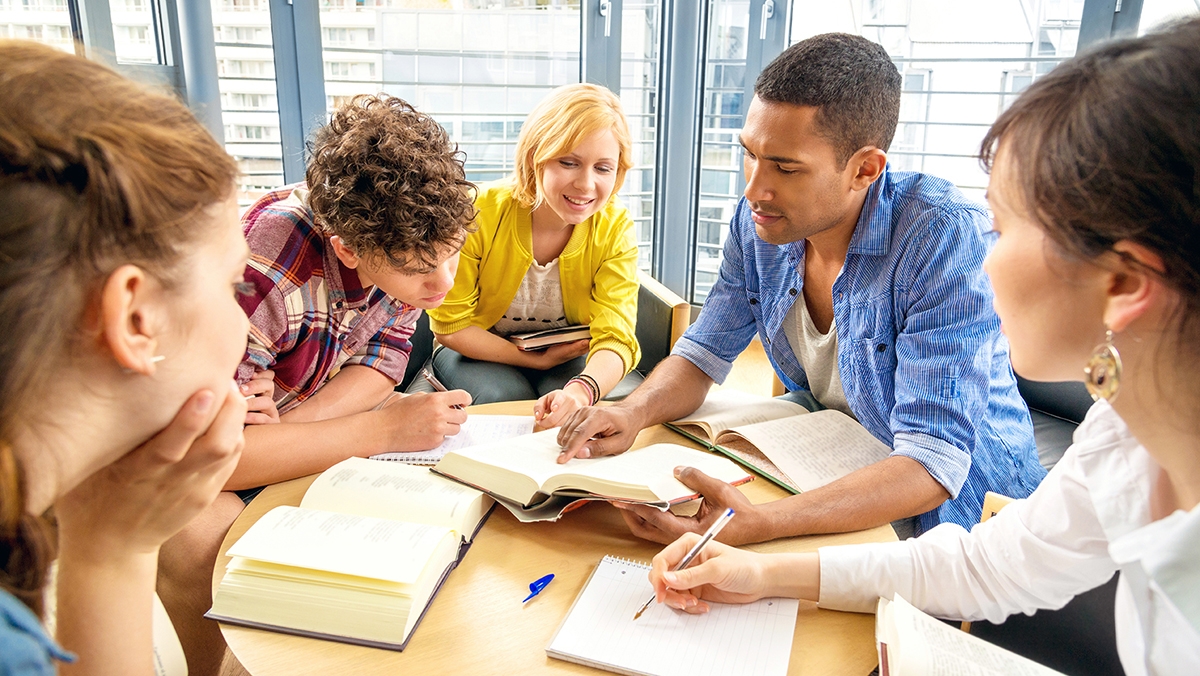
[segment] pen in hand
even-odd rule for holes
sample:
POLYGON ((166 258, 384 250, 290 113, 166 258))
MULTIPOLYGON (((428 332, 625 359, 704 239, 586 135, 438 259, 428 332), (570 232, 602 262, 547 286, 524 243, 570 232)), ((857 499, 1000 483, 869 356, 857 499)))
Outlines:
MULTIPOLYGON (((448 390, 436 377, 430 369, 426 366, 421 369, 420 373, 431 386, 438 392, 447 392, 448 390)), ((462 410, 463 406, 455 404, 453 408, 462 410)))
MULTIPOLYGON (((734 510, 728 507, 725 512, 713 523, 700 539, 684 556, 672 570, 672 572, 680 571, 687 567, 706 545, 710 541, 721 531, 734 515, 734 510)), ((633 619, 637 620, 657 597, 653 594, 637 612, 633 619)))

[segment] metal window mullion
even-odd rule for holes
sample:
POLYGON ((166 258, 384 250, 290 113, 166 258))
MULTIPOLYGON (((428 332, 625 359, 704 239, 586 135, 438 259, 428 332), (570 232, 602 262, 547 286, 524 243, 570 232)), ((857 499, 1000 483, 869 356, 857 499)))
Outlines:
POLYGON ((76 0, 79 24, 79 33, 86 52, 86 56, 113 66, 117 64, 115 42, 109 0, 76 0))
POLYGON ((317 1, 269 0, 270 15, 280 126, 284 180, 289 183, 303 181, 305 173, 304 153, 306 139, 325 121, 326 109, 319 11, 317 1))
POLYGON ((175 0, 178 20, 178 31, 174 32, 173 42, 177 40, 176 53, 178 57, 176 63, 182 71, 183 88, 190 109, 220 143, 224 146, 224 130, 216 53, 211 0, 175 0))
POLYGON ((708 3, 695 0, 663 0, 660 27, 659 95, 657 124, 659 143, 656 153, 653 248, 651 257, 653 275, 670 289, 685 298, 692 298, 701 153, 704 71, 709 21, 708 3))
POLYGON ((621 80, 622 11, 623 7, 623 0, 581 0, 581 20, 580 81, 602 85, 619 95, 621 80), (602 6, 607 6, 607 16, 601 16, 602 6))

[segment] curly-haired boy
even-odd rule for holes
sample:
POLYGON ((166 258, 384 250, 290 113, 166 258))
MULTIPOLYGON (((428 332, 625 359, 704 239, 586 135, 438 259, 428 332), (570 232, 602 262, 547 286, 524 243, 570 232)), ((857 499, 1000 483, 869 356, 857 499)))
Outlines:
MULTIPOLYGON (((248 350, 236 376, 250 402, 243 455, 226 489, 245 489, 319 472, 349 456, 431 449, 465 423, 470 396, 464 391, 394 396, 393 388, 403 377, 411 348, 410 339, 421 310, 438 306, 454 283, 459 250, 473 222, 474 209, 460 154, 440 125, 398 98, 360 95, 337 110, 312 141, 305 183, 285 187, 263 196, 243 215, 243 227, 251 252, 241 304, 251 321, 248 350)), ((208 606, 211 571, 222 539, 244 504, 237 494, 227 491, 201 516, 161 549, 159 592, 181 637, 191 673, 215 673, 225 647, 215 624, 201 619, 208 606)))

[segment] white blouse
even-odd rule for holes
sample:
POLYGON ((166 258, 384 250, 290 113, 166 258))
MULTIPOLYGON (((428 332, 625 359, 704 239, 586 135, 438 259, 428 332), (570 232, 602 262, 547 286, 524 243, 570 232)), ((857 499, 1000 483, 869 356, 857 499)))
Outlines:
POLYGON ((956 524, 943 523, 920 537, 895 543, 821 548, 821 607, 871 613, 879 596, 898 594, 932 615, 949 619, 1000 621, 1017 612, 1031 614, 1039 608, 1060 608, 1076 595, 1108 581, 1115 571, 1120 571, 1115 606, 1118 651, 1127 676, 1200 673, 1200 507, 1151 522, 1149 495, 1160 468, 1105 401, 1094 405, 1074 435, 1074 443, 1031 497, 1014 503, 969 533, 956 524))

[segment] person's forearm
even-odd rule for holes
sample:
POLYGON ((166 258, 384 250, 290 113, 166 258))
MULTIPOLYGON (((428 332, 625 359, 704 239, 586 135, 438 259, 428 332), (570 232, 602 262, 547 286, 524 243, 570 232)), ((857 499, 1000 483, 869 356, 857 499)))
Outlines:
POLYGON ((814 602, 819 601, 820 583, 820 567, 818 554, 814 552, 790 553, 766 554, 761 559, 765 584, 764 597, 794 598, 814 602))
POLYGON ((520 367, 532 366, 529 353, 521 350, 513 343, 497 335, 476 326, 470 326, 454 333, 437 335, 438 342, 468 358, 520 367))
POLYGON ((372 410, 391 394, 396 384, 386 375, 369 367, 355 364, 345 367, 323 385, 308 399, 280 416, 280 421, 288 423, 305 423, 332 419, 372 410))
POLYGON ((757 507, 762 510, 761 532, 751 533, 746 541, 755 542, 798 535, 857 531, 882 525, 926 512, 940 505, 949 498, 949 494, 919 462, 905 456, 890 456, 823 487, 757 507))
POLYGON ((606 395, 621 381, 625 374, 624 362, 617 353, 607 349, 600 349, 591 356, 582 372, 595 379, 600 389, 601 398, 606 395))
POLYGON ((678 356, 669 356, 656 367, 642 384, 617 406, 635 413, 640 419, 640 428, 677 419, 695 411, 703 402, 713 383, 711 378, 688 360, 678 356))
POLYGON ((96 674, 124 674, 149 676, 154 675, 152 617, 158 552, 127 554, 110 558, 76 550, 64 540, 58 561, 56 633, 60 645, 79 656, 75 663, 60 665, 60 673, 73 675, 96 674))
POLYGON ((375 411, 315 422, 248 425, 244 430, 245 444, 237 467, 225 486, 225 490, 239 490, 284 481, 322 471, 342 460, 354 456, 368 456, 385 450, 372 422, 375 411))

